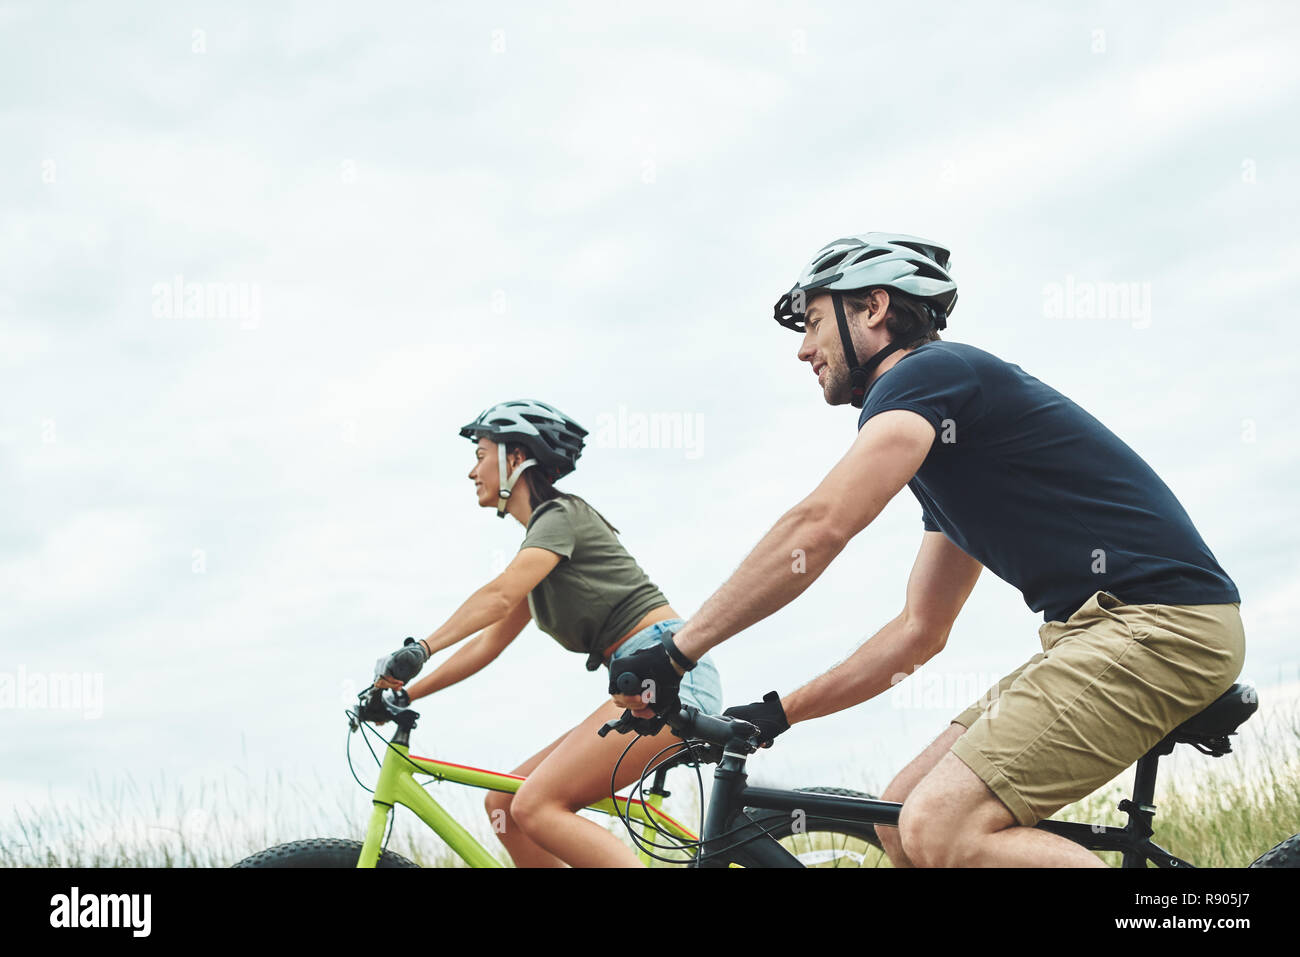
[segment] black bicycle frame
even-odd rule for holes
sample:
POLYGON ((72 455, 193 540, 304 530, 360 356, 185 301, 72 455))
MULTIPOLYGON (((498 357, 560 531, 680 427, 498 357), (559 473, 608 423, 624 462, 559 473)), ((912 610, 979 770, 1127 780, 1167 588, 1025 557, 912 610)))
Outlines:
MULTIPOLYGON (((901 803, 803 791, 795 791, 747 786, 746 755, 725 749, 714 775, 714 787, 706 816, 701 849, 695 867, 726 867, 732 859, 732 852, 739 848, 762 867, 802 867, 799 861, 766 832, 772 820, 753 822, 744 815, 745 808, 777 811, 897 827, 901 803)), ((1130 819, 1125 827, 1044 820, 1036 826, 1095 851, 1117 851, 1123 853, 1122 867, 1145 867, 1148 860, 1164 868, 1189 868, 1193 866, 1150 841, 1156 767, 1160 749, 1154 749, 1138 761, 1133 799, 1121 801, 1118 807, 1130 819)))

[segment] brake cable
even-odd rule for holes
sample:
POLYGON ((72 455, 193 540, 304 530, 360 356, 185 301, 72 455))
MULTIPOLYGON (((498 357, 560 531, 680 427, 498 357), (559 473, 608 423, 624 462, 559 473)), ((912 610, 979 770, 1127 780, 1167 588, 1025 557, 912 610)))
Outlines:
MULTIPOLYGON (((730 845, 708 852, 716 855, 730 852, 751 842, 770 835, 784 825, 780 817, 769 827, 764 827, 743 808, 739 811, 748 822, 714 836, 707 841, 700 839, 685 841, 663 830, 651 815, 647 815, 650 823, 658 833, 675 841, 671 846, 644 839, 635 832, 630 816, 630 805, 637 791, 643 791, 645 780, 657 767, 650 767, 660 755, 671 748, 689 749, 693 755, 697 742, 685 739, 668 745, 651 757, 643 769, 642 775, 629 794, 629 812, 625 816, 618 808, 614 786, 619 768, 632 748, 643 735, 638 734, 619 757, 611 777, 611 792, 616 814, 624 825, 635 846, 652 859, 667 863, 680 863, 678 859, 664 857, 655 853, 650 848, 669 850, 697 850, 697 857, 703 853, 705 844, 716 842, 751 827, 759 831, 730 845)), ((696 771, 700 798, 701 816, 700 834, 703 832, 704 806, 703 785, 699 762, 692 763, 696 771)))

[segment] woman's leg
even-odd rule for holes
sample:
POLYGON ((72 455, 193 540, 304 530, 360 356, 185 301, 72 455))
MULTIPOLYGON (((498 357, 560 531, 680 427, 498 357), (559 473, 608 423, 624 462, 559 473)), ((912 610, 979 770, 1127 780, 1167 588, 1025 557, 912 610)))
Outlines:
MULTIPOLYGON (((639 867, 642 863, 623 841, 599 824, 579 816, 576 811, 610 796, 610 772, 629 742, 627 736, 612 733, 601 739, 596 732, 603 723, 619 718, 624 710, 607 701, 572 731, 536 766, 511 803, 511 813, 533 844, 574 867, 639 867)), ((642 737, 627 754, 614 785, 617 791, 638 780, 646 763, 660 750, 679 740, 666 727, 653 737, 642 737)))
MULTIPOLYGON (((485 802, 485 806, 494 831, 517 867, 564 867, 565 863, 530 840, 512 816, 512 802, 517 795, 489 790, 485 802)), ((571 732, 565 733, 511 772, 516 775, 527 777, 550 754, 560 745, 571 732)))

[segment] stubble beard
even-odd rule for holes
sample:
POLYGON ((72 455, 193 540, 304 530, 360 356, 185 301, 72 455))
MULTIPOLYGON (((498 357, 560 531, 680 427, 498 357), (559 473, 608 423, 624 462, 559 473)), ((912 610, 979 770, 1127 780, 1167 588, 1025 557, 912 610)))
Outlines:
POLYGON ((851 396, 851 384, 846 371, 832 363, 828 362, 826 368, 826 382, 823 390, 825 400, 828 405, 835 406, 849 403, 851 396))

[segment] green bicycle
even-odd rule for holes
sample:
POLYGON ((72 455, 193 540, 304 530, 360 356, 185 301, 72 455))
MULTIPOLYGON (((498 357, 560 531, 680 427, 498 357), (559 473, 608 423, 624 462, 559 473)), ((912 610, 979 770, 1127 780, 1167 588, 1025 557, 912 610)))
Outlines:
MULTIPOLYGON (((240 868, 419 867, 414 862, 386 848, 396 805, 408 808, 470 867, 504 866, 417 781, 415 775, 428 775, 434 782, 456 784, 515 794, 524 777, 411 754, 410 737, 419 720, 404 693, 367 688, 358 697, 358 707, 348 710, 350 734, 362 729, 384 740, 368 723, 393 721, 397 729, 386 745, 373 795, 373 807, 363 841, 334 838, 305 839, 276 846, 257 853, 233 865, 240 868)), ((587 809, 618 817, 630 830, 641 862, 694 865, 700 841, 696 834, 662 810, 667 772, 676 767, 694 767, 717 761, 718 756, 675 739, 661 754, 672 752, 648 767, 641 780, 653 776, 652 784, 636 797, 641 784, 627 797, 613 795, 587 809)), ((872 826, 815 817, 804 820, 786 817, 763 831, 805 866, 860 866, 869 854, 883 855, 872 826)), ((710 854, 711 861, 746 867, 762 866, 762 859, 753 853, 753 841, 745 841, 724 855, 710 854)), ((808 791, 872 800, 872 795, 837 788, 817 788, 808 791)), ((750 826, 742 811, 734 825, 738 830, 750 826)))

